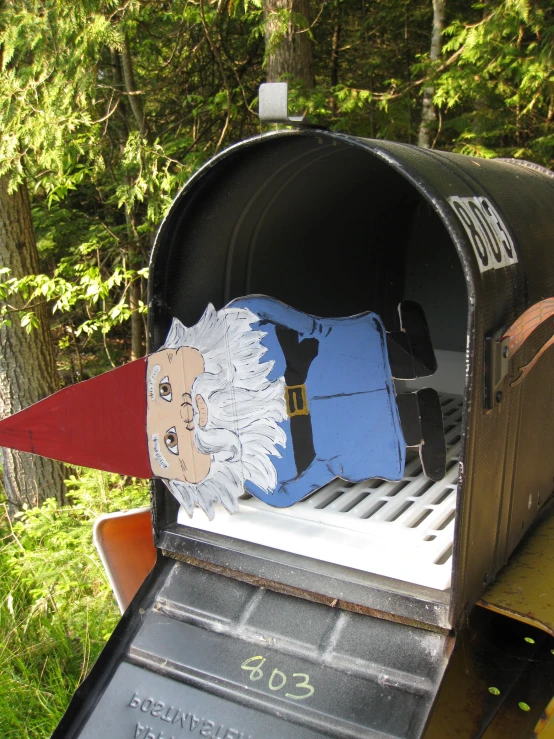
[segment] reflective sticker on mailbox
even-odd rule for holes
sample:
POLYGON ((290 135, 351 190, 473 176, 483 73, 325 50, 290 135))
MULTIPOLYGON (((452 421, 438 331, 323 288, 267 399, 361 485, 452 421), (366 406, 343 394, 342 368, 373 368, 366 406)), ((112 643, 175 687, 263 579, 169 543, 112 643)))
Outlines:
POLYGON ((461 197, 455 196, 448 199, 450 204, 460 220, 472 244, 479 266, 480 272, 507 267, 518 262, 517 255, 512 237, 497 211, 486 197, 461 197))

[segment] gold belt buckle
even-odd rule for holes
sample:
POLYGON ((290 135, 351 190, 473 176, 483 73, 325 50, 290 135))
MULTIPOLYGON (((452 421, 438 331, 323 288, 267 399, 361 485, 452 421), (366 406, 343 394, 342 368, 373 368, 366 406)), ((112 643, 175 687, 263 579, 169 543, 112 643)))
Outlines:
POLYGON ((309 415, 309 409, 305 384, 290 386, 286 386, 285 391, 285 397, 288 417, 303 415, 309 415))

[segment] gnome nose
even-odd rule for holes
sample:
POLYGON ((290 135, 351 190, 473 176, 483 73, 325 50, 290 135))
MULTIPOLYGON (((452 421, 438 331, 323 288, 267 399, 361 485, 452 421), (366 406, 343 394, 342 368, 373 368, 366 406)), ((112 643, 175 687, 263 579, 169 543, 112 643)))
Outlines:
POLYGON ((180 410, 180 414, 182 419, 187 425, 187 427, 193 424, 194 419, 194 415, 192 403, 192 399, 189 393, 184 393, 182 396, 182 402, 180 410))

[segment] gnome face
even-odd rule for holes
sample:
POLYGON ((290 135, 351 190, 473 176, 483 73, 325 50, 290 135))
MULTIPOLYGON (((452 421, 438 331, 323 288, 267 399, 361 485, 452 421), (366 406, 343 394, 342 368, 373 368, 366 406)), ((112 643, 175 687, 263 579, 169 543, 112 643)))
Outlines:
POLYGON ((251 329, 260 318, 245 307, 231 306, 217 311, 210 304, 199 322, 188 328, 174 318, 164 346, 159 351, 89 380, 65 388, 9 418, 0 421, 0 445, 57 459, 72 465, 86 466, 140 478, 160 478, 189 514, 199 505, 211 519, 214 514, 214 502, 220 501, 230 513, 236 510, 247 478, 266 494, 275 489, 278 477, 272 460, 281 456, 277 446, 286 447, 286 435, 280 424, 287 419, 284 377, 268 378, 275 361, 263 361, 267 349, 261 342, 265 332, 251 329))
POLYGON ((192 387, 197 377, 205 371, 204 358, 198 350, 191 347, 183 347, 175 349, 164 349, 149 356, 147 362, 147 431, 150 462, 154 476, 197 484, 205 479, 210 471, 211 457, 199 451, 194 440, 196 423, 205 428, 208 421, 207 405, 201 395, 195 395, 193 407, 192 387), (194 405, 198 412, 194 413, 194 405))

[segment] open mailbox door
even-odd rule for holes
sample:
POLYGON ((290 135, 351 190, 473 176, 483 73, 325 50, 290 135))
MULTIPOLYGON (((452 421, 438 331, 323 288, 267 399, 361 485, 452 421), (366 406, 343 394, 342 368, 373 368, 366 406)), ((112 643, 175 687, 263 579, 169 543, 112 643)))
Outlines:
POLYGON ((223 151, 198 172, 177 197, 158 234, 152 257, 149 288, 149 350, 162 347, 174 318, 192 327, 210 302, 218 310, 242 295, 267 295, 309 315, 329 318, 375 311, 389 331, 400 331, 398 304, 415 300, 425 311, 438 367, 430 378, 396 381, 396 394, 432 387, 440 396, 446 443, 446 474, 437 481, 425 476, 419 457, 408 452, 402 480, 348 483, 338 478, 289 508, 272 508, 246 495, 232 517, 221 508, 211 522, 200 510, 190 519, 161 481, 153 482, 153 517, 158 563, 124 616, 89 678, 80 687, 54 736, 175 739, 193 734, 218 739, 257 737, 422 737, 458 635, 487 583, 491 582, 551 495, 554 472, 554 357, 552 331, 554 268, 552 201, 554 181, 548 174, 511 163, 487 161, 318 130, 292 130, 263 135, 223 151))

